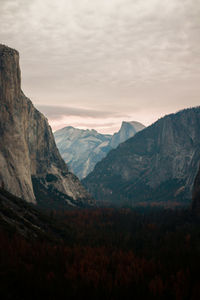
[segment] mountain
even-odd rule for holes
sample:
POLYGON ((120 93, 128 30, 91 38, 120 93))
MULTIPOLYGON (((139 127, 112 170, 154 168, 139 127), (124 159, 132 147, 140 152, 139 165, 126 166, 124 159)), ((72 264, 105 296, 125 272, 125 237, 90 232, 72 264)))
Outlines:
POLYGON ((6 46, 0 44, 0 138, 0 185, 3 185, 6 190, 17 196, 22 198, 28 202, 43 204, 42 203, 50 199, 58 204, 60 200, 72 205, 85 202, 90 202, 91 197, 82 186, 77 177, 70 173, 56 146, 52 131, 46 118, 36 109, 28 98, 23 93, 21 89, 21 76, 19 64, 19 55, 17 51, 6 46))
POLYGON ((38 210, 32 204, 28 203, 6 191, 0 187, 0 231, 8 232, 14 234, 18 234, 30 240, 42 239, 48 241, 57 241, 62 240, 63 232, 65 229, 49 216, 38 210))
POLYGON ((193 211, 199 215, 200 215, 200 167, 199 170, 195 179, 193 190, 192 197, 192 205, 193 211))
POLYGON ((54 135, 57 146, 63 158, 73 172, 81 179, 87 176, 94 168, 97 162, 104 158, 110 150, 117 147, 118 145, 134 135, 138 131, 142 130, 145 126, 140 123, 136 122, 123 122, 121 127, 119 131, 113 135, 103 134, 98 133, 96 130, 83 130, 71 127, 71 126, 63 128, 55 132, 54 135))
POLYGON ((177 113, 166 116, 135 135, 134 137, 119 145, 117 149, 113 150, 100 162, 96 166, 93 172, 88 175, 83 181, 84 184, 97 200, 106 201, 118 204, 127 203, 132 205, 144 202, 153 201, 163 203, 170 200, 174 203, 177 201, 185 202, 191 198, 191 192, 193 184, 197 171, 200 159, 200 107, 183 110, 177 113))
POLYGON ((132 137, 138 132, 144 129, 145 127, 144 125, 140 123, 135 121, 129 122, 127 122, 123 121, 121 127, 119 131, 113 135, 110 144, 111 148, 117 148, 120 143, 124 142, 128 139, 132 137))
POLYGON ((96 163, 104 157, 105 157, 108 152, 111 148, 109 144, 111 139, 111 135, 106 135, 98 133, 96 130, 83 130, 75 128, 69 126, 55 132, 54 135, 57 146, 62 156, 65 161, 69 166, 72 172, 74 172, 79 178, 83 178, 92 171, 96 163))

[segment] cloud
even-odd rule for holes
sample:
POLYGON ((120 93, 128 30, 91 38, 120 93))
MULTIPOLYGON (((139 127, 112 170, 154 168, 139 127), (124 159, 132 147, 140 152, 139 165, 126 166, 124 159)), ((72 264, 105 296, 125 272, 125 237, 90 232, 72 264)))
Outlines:
POLYGON ((18 49, 21 55, 22 79, 23 88, 36 105, 57 106, 55 111, 42 107, 51 118, 58 118, 61 114, 61 108, 66 106, 66 116, 70 113, 83 118, 94 114, 94 118, 107 118, 112 115, 112 110, 126 118, 130 111, 132 116, 142 119, 148 119, 147 123, 159 116, 175 109, 199 104, 200 88, 199 84, 200 76, 200 29, 199 25, 200 7, 200 0, 98 0, 61 0, 57 1, 53 0, 1 0, 0 21, 0 38, 1 42, 18 49), (147 118, 147 112, 152 111, 147 118), (109 112, 106 110, 109 104, 109 112))
POLYGON ((73 107, 57 106, 39 105, 35 106, 49 118, 49 119, 54 120, 60 119, 62 117, 72 117, 76 116, 84 118, 89 118, 96 119, 109 118, 114 117, 112 118, 128 117, 128 116, 120 114, 120 113, 112 111, 102 111, 89 109, 77 108, 73 107))
POLYGON ((75 127, 82 128, 80 127, 87 128, 94 128, 96 129, 101 128, 99 129, 106 128, 111 128, 116 126, 116 123, 112 122, 107 123, 106 121, 106 123, 104 122, 103 124, 91 123, 82 123, 78 122, 80 123, 74 123, 73 126, 75 127))
POLYGON ((132 121, 131 115, 127 113, 121 113, 110 110, 104 111, 89 109, 61 106, 36 105, 40 112, 42 112, 47 118, 54 131, 62 128, 67 126, 71 126, 76 127, 82 129, 95 129, 100 132, 105 133, 112 133, 118 131, 119 127, 123 120, 127 120, 132 121))

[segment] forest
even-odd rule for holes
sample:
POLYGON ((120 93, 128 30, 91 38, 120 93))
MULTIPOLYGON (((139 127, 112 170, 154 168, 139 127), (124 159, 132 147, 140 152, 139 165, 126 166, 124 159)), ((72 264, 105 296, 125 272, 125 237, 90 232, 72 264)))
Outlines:
POLYGON ((180 300, 189 299, 193 300, 200 299, 200 232, 199 219, 193 215, 189 209, 167 209, 156 207, 132 209, 126 208, 117 209, 113 208, 96 208, 72 210, 60 212, 52 211, 48 212, 50 222, 55 225, 61 238, 57 241, 41 237, 37 239, 26 238, 11 230, 0 229, 0 262, 1 266, 0 281, 0 289, 2 299, 119 299, 173 299, 180 300))

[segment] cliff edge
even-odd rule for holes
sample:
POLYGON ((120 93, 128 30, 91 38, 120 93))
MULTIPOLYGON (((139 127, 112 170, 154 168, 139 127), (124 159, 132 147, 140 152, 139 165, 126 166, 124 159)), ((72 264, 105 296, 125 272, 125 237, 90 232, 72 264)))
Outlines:
POLYGON ((80 202, 90 202, 91 198, 79 181, 76 176, 69 172, 64 160, 62 159, 56 146, 52 132, 47 120, 33 105, 31 101, 24 95, 21 89, 21 74, 19 64, 19 53, 15 50, 0 44, 0 183, 7 190, 16 196, 20 197, 28 202, 37 203, 43 201, 39 198, 41 194, 43 200, 51 198, 59 203, 59 199, 71 205, 75 205, 80 202))

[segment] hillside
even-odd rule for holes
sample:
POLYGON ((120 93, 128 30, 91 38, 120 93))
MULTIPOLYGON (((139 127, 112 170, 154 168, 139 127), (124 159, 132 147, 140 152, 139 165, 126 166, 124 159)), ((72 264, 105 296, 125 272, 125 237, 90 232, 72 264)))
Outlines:
POLYGON ((169 201, 182 203, 190 201, 192 188, 199 164, 200 158, 200 107, 188 109, 164 117, 142 131, 136 134, 134 137, 123 143, 116 149, 111 151, 106 158, 96 165, 94 171, 82 182, 98 201, 104 201, 115 204, 124 204, 135 205, 143 202, 147 203, 154 202, 158 202, 162 203, 169 201))

